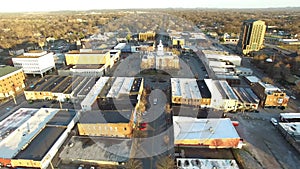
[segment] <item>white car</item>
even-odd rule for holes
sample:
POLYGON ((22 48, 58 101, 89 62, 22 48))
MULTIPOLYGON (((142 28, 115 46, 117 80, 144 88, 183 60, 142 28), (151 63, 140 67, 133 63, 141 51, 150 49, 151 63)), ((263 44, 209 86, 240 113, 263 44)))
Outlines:
POLYGON ((157 100, 159 99, 155 98, 153 100, 153 104, 156 105, 157 104, 157 100))
POLYGON ((270 121, 274 126, 277 126, 278 125, 278 121, 274 118, 271 118, 270 121))

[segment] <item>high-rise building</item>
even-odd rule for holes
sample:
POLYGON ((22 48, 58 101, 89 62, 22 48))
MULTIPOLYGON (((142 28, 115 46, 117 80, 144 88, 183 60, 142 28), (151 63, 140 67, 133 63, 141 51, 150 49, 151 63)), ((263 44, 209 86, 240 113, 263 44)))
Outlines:
POLYGON ((266 26, 264 21, 258 20, 246 20, 245 22, 244 20, 241 30, 241 32, 239 40, 237 47, 238 51, 244 54, 245 55, 249 54, 249 52, 253 51, 257 51, 261 49, 263 44, 265 31, 266 31, 266 26))

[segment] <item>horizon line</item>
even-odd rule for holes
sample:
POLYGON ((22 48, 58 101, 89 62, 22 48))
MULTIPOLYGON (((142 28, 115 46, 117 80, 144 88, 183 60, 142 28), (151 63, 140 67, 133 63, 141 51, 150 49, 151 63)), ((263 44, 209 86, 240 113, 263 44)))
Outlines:
POLYGON ((156 9, 160 10, 167 9, 184 9, 188 10, 197 9, 202 9, 221 10, 227 10, 231 9, 236 10, 251 10, 268 9, 272 9, 299 8, 300 10, 300 6, 295 7, 291 6, 288 6, 284 7, 245 7, 247 8, 241 7, 194 7, 190 8, 186 7, 166 7, 158 8, 160 7, 148 8, 120 8, 102 9, 87 9, 77 10, 73 9, 59 10, 39 11, 11 11, 1 12, 0 10, 0 14, 6 14, 11 13, 9 14, 20 13, 42 13, 61 12, 76 12, 95 11, 104 11, 123 10, 147 10, 156 9))

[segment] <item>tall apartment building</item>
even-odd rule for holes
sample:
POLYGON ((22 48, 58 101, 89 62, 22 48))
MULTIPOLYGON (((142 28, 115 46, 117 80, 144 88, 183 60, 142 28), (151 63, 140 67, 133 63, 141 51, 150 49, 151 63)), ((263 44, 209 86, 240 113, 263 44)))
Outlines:
POLYGON ((265 22, 260 20, 246 20, 245 22, 244 20, 241 30, 241 32, 239 40, 237 47, 238 51, 244 54, 245 55, 249 54, 249 52, 253 51, 257 51, 261 49, 263 44, 266 27, 265 22))
POLYGON ((22 69, 17 68, 9 66, 0 66, 0 100, 3 99, 13 96, 24 89, 25 85, 24 83, 25 77, 22 69))
POLYGON ((55 68, 54 55, 52 52, 49 53, 46 51, 33 50, 18 56, 12 59, 14 66, 15 67, 19 68, 23 68, 24 73, 27 74, 32 74, 34 75, 38 74, 42 76, 43 78, 44 73, 52 69, 53 68, 55 68))

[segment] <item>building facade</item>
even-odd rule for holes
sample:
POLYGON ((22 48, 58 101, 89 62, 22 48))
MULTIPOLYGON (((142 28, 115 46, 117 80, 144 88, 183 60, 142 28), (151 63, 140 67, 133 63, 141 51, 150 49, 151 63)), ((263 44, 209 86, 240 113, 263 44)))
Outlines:
POLYGON ((86 111, 80 119, 78 125, 77 123, 79 134, 79 135, 84 136, 95 136, 116 137, 127 137, 127 138, 131 137, 134 125, 134 124, 133 120, 135 111, 100 111, 98 110, 94 111, 86 111))
POLYGON ((151 40, 151 41, 155 40, 155 37, 156 33, 151 31, 150 31, 143 33, 139 33, 138 36, 139 41, 147 41, 151 40))
POLYGON ((164 52, 162 41, 161 40, 158 46, 157 52, 148 52, 142 57, 141 68, 143 69, 147 69, 166 70, 174 69, 176 70, 180 68, 179 61, 179 57, 171 52, 164 52))
POLYGON ((222 110, 225 112, 234 112, 238 109, 238 105, 239 101, 237 96, 236 95, 233 90, 225 80, 220 80, 204 79, 205 82, 212 95, 211 98, 211 108, 213 108, 217 110, 222 110))
POLYGON ((26 88, 24 91, 25 96, 26 100, 30 101, 37 100, 55 100, 63 102, 69 100, 74 100, 76 96, 75 96, 77 92, 84 88, 84 89, 89 91, 90 89, 89 87, 85 88, 85 83, 86 85, 89 79, 89 78, 78 76, 77 77, 67 76, 48 75, 43 78, 34 84, 26 88))
POLYGON ((38 74, 42 76, 43 78, 44 73, 55 68, 54 55, 52 52, 48 53, 47 51, 43 51, 33 50, 35 51, 30 51, 14 58, 12 58, 12 59, 14 66, 15 67, 19 68, 23 68, 24 73, 27 74, 31 74, 35 75, 38 74))
POLYGON ((238 51, 245 55, 249 54, 252 51, 256 51, 260 50, 263 46, 265 32, 266 30, 266 26, 264 21, 258 20, 247 20, 245 21, 244 21, 242 26, 241 28, 241 32, 239 40, 237 47, 238 51))
POLYGON ((278 88, 270 84, 266 84, 260 81, 251 86, 256 95, 260 98, 261 102, 261 105, 264 107, 286 107, 288 103, 289 97, 285 95, 287 94, 278 88))
POLYGON ((203 80, 190 79, 186 78, 171 78, 172 96, 172 104, 189 105, 201 107, 209 107, 211 102, 211 93, 206 85, 203 80))
POLYGON ((25 82, 24 84, 25 78, 25 76, 22 69, 8 66, 0 66, 0 100, 3 99, 7 98, 11 96, 15 96, 16 94, 22 92, 25 87, 25 82))
POLYGON ((71 51, 65 54, 66 62, 67 65, 87 64, 92 64, 90 65, 96 64, 101 65, 99 64, 105 65, 103 64, 109 63, 110 57, 110 52, 108 51, 97 51, 90 49, 81 49, 79 50, 71 51))

